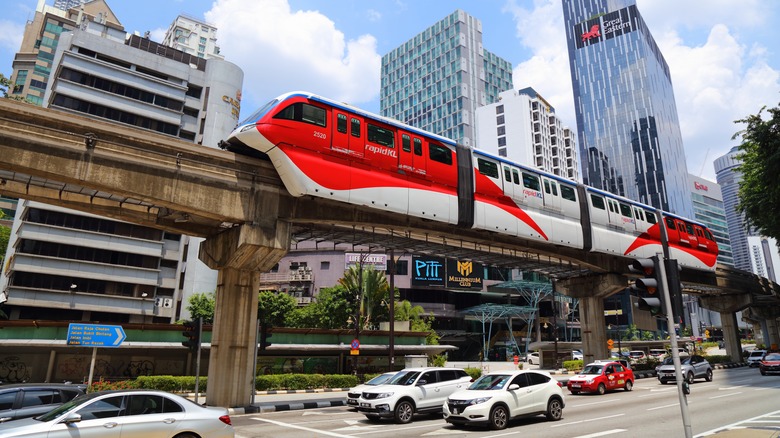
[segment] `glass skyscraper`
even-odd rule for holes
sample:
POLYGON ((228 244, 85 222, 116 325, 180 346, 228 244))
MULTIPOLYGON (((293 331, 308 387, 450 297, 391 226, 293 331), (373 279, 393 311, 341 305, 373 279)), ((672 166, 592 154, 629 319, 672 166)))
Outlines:
POLYGON ((687 182, 688 173, 669 68, 637 8, 634 0, 562 0, 578 130, 583 179, 586 184, 688 217, 693 217, 693 208, 687 182))
POLYGON ((499 92, 512 89, 512 64, 482 48, 482 23, 459 9, 382 57, 380 106, 382 115, 399 120, 410 125, 447 137, 467 146, 475 146, 475 114, 478 107, 497 101, 499 92))

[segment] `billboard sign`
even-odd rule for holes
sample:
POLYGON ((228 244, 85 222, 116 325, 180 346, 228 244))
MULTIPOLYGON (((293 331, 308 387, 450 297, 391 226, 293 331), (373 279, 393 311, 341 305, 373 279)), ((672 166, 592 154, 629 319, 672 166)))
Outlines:
POLYGON ((345 269, 349 269, 353 267, 358 267, 362 265, 365 268, 373 267, 374 270, 385 271, 387 268, 387 255, 385 254, 348 253, 345 253, 345 269))
POLYGON ((470 261, 463 261, 455 259, 447 259, 447 266, 446 287, 454 289, 462 289, 481 290, 483 285, 484 269, 482 264, 470 261))
POLYGON ((599 16, 579 23, 574 26, 574 35, 578 36, 576 43, 577 49, 601 42, 639 29, 639 19, 636 7, 633 5, 628 7, 599 16))
POLYGON ((414 256, 412 259, 412 277, 411 282, 412 286, 434 286, 443 287, 445 282, 445 264, 443 258, 426 256, 414 256))

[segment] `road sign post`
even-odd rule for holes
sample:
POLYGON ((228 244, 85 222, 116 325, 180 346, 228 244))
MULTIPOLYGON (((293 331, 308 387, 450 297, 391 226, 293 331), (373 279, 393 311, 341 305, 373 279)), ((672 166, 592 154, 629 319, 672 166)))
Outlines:
POLYGON ((126 338, 126 334, 121 326, 112 325, 94 324, 70 323, 68 328, 66 344, 69 346, 93 347, 88 382, 88 390, 91 386, 96 360, 97 348, 100 347, 118 348, 126 338))

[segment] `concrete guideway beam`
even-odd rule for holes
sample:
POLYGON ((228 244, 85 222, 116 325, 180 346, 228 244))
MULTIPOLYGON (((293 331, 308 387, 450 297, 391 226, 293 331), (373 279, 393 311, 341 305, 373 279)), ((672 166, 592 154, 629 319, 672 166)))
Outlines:
POLYGON ((219 270, 216 295, 215 314, 212 336, 206 399, 209 405, 232 407, 249 406, 254 388, 256 336, 258 295, 260 272, 269 271, 287 252, 290 246, 290 223, 277 220, 274 227, 245 224, 208 238, 201 246, 199 258, 211 268, 219 270))

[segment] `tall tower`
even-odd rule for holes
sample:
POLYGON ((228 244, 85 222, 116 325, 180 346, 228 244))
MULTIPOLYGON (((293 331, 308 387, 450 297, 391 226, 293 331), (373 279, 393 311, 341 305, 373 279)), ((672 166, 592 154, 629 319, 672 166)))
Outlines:
POLYGON ((217 28, 203 21, 187 15, 182 14, 177 17, 167 30, 163 40, 162 44, 201 58, 212 58, 225 59, 220 53, 220 49, 216 44, 216 36, 217 28))
POLYGON ((725 213, 731 245, 734 267, 745 271, 752 272, 751 256, 748 243, 748 237, 759 235, 754 229, 746 230, 744 216, 737 211, 739 185, 742 179, 742 173, 735 170, 742 162, 737 157, 739 153, 738 147, 734 146, 727 154, 717 158, 714 163, 717 181, 721 188, 725 213))
POLYGON ((408 124, 452 139, 467 146, 475 146, 475 114, 477 107, 497 101, 499 92, 512 89, 512 68, 511 63, 485 50, 482 45, 482 23, 460 9, 445 18, 382 57, 380 108, 382 115, 396 119, 408 124))
POLYGON ((687 180, 688 173, 669 68, 633 0, 563 0, 563 9, 579 137, 580 155, 583 165, 583 180, 587 184, 688 217, 694 216, 687 180))

